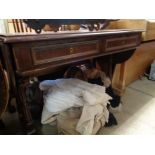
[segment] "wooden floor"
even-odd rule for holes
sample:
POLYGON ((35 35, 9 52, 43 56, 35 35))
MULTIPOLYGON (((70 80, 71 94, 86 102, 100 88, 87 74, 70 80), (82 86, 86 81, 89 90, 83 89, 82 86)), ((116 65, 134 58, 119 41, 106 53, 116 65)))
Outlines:
MULTIPOLYGON (((116 126, 104 128, 101 129, 98 134, 101 135, 137 135, 137 134, 141 135, 145 134, 149 135, 151 134, 155 134, 155 81, 151 81, 144 78, 140 79, 142 80, 138 80, 133 83, 127 88, 125 93, 122 99, 123 103, 122 110, 119 112, 113 112, 118 122, 118 125, 116 126)), ((6 113, 4 117, 3 118, 5 122, 6 126, 6 130, 0 130, 0 134, 10 135, 11 134, 16 134, 14 135, 22 134, 21 127, 20 127, 17 113, 12 114, 6 113)), ((42 126, 41 125, 38 119, 37 121, 36 119, 35 123, 38 129, 38 134, 50 135, 54 135, 58 133, 55 126, 46 125, 42 126)))

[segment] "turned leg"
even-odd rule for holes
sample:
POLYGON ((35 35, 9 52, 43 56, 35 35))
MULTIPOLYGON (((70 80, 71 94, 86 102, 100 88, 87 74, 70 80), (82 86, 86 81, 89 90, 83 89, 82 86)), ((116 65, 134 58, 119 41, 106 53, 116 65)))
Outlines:
POLYGON ((29 81, 27 80, 21 80, 18 86, 18 95, 16 99, 17 99, 17 106, 18 104, 17 108, 18 106, 19 115, 24 131, 27 134, 35 134, 36 132, 36 130, 34 126, 30 110, 28 106, 28 104, 26 98, 26 90, 29 84, 29 81))

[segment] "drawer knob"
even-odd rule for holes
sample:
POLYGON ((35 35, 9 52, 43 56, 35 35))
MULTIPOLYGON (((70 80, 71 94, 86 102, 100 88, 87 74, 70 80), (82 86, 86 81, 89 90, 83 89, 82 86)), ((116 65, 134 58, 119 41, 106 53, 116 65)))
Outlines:
POLYGON ((70 54, 73 54, 74 52, 74 48, 71 47, 70 50, 70 54))

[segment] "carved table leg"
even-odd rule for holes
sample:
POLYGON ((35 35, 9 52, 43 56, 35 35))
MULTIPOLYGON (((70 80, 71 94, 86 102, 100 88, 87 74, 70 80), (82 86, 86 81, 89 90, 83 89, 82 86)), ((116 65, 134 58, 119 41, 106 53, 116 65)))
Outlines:
POLYGON ((21 120, 21 122, 23 126, 24 130, 26 134, 35 134, 36 132, 36 128, 35 130, 34 126, 30 110, 29 109, 28 104, 26 98, 26 90, 29 84, 29 80, 27 79, 25 80, 21 80, 18 86, 18 95, 17 102, 18 106, 19 116, 21 120))

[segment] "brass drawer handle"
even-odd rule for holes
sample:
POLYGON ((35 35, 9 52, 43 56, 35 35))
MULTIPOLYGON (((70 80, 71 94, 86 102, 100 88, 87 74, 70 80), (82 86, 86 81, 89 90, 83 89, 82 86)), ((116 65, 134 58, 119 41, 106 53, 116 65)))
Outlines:
POLYGON ((74 52, 74 48, 71 47, 69 51, 70 51, 70 54, 73 54, 74 52))

